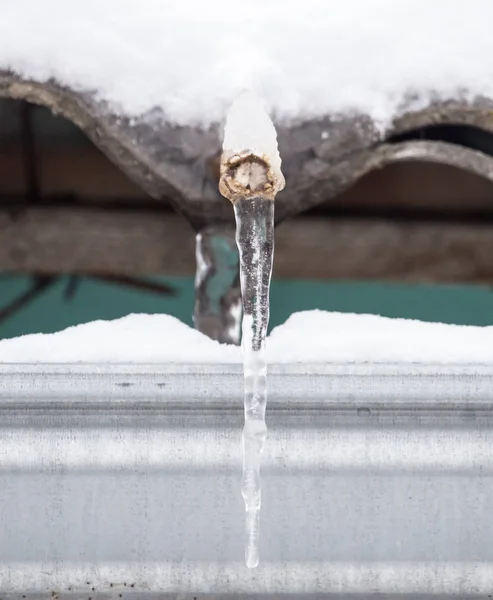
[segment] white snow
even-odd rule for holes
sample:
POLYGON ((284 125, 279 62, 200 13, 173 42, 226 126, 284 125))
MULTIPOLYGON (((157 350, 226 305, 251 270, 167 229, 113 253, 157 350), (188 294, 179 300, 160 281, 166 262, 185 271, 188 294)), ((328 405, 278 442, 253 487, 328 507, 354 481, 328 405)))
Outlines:
MULTIPOLYGON (((372 315, 343 314, 320 311, 307 311, 294 314, 282 325, 273 330, 267 341, 267 355, 269 363, 373 362, 463 364, 493 364, 493 327, 480 327, 440 324, 401 319, 393 319, 372 315)), ((242 363, 242 353, 239 347, 218 344, 170 315, 147 315, 135 314, 109 322, 99 321, 70 328, 54 334, 35 334, 0 341, 0 363, 72 363, 76 362, 161 364, 166 363, 242 363)))
POLYGON ((282 179, 284 186, 284 179, 281 172, 281 159, 278 147, 276 129, 266 110, 265 106, 260 98, 252 92, 244 91, 236 98, 228 111, 224 129, 223 152, 229 156, 248 150, 260 158, 266 156, 277 177, 282 179))
POLYGON ((273 329, 267 343, 269 360, 282 363, 301 362, 371 362, 416 363, 493 363, 493 327, 464 326, 425 322, 408 319, 393 319, 374 315, 335 313, 323 311, 306 311, 293 314, 284 324, 273 329))
POLYGON ((220 122, 233 99, 244 89, 251 89, 265 99, 268 110, 285 119, 332 114, 353 109, 365 111, 379 121, 387 121, 398 109, 407 93, 417 94, 420 105, 434 93, 445 96, 486 94, 493 98, 493 35, 493 2, 489 0, 313 0, 251 0, 242 3, 223 0, 19 0, 2 0, 0 8, 0 68, 11 68, 38 81, 54 77, 66 85, 98 92, 99 96, 131 114, 141 114, 156 106, 162 107, 170 119, 178 123, 201 123, 220 122))
POLYGON ((164 315, 132 314, 114 321, 97 321, 77 326, 52 334, 33 334, 0 341, 0 362, 31 362, 64 363, 80 362, 143 363, 231 362, 235 348, 217 343, 172 316, 164 315))

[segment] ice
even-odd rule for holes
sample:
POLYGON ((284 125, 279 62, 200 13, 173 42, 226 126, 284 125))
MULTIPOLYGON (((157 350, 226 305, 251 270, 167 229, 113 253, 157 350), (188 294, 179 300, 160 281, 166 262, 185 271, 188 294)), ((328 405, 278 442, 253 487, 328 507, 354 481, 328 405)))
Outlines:
POLYGON ((217 0, 145 0, 70 0, 2 0, 0 24, 0 66, 42 81, 52 77, 69 86, 90 91, 125 112, 135 116, 160 106, 172 122, 204 125, 221 122, 228 106, 244 88, 255 90, 278 119, 295 120, 361 110, 381 122, 388 122, 410 94, 420 106, 432 97, 493 96, 493 41, 490 25, 493 21, 493 3, 489 0, 448 0, 446 8, 442 2, 426 0, 348 0, 344 2, 275 0, 250 0, 248 5, 217 0))
POLYGON ((241 326, 243 310, 242 309, 242 303, 240 299, 238 299, 237 302, 232 303, 230 307, 230 321, 231 325, 228 331, 228 334, 231 340, 235 340, 239 343, 241 339, 241 326))
POLYGON ((246 564, 250 569, 259 565, 259 525, 261 502, 260 473, 260 462, 267 435, 265 419, 267 400, 267 377, 266 340, 269 317, 269 296, 274 254, 274 199, 277 191, 285 185, 281 170, 281 160, 277 145, 277 132, 260 99, 249 90, 241 94, 232 105, 227 115, 224 134, 220 191, 233 202, 236 225, 236 240, 239 252, 241 289, 243 309, 242 334, 242 344, 244 368, 244 407, 245 423, 243 433, 243 467, 242 490, 246 511, 246 564))
POLYGON ((194 323, 196 328, 223 343, 239 345, 241 337, 241 328, 242 306, 241 299, 238 289, 233 288, 237 275, 237 256, 232 263, 225 255, 225 251, 229 254, 236 250, 233 240, 217 237, 215 232, 208 232, 207 234, 197 233, 196 238, 195 254, 196 258, 194 323), (218 288, 212 289, 217 273, 222 269, 226 269, 231 277, 231 281, 222 284, 225 289, 218 288))
POLYGON ((258 546, 259 530, 259 519, 261 503, 260 478, 260 465, 262 452, 267 436, 265 417, 267 401, 267 378, 266 339, 269 316, 269 293, 274 251, 274 201, 256 198, 239 200, 234 205, 237 228, 236 238, 240 256, 240 275, 243 305, 242 344, 244 367, 244 407, 245 423, 243 433, 243 469, 242 492, 247 513, 246 525, 247 535, 246 563, 249 568, 257 567, 259 560, 258 546))
POLYGON ((195 279, 195 293, 198 289, 203 282, 206 277, 209 268, 203 254, 203 237, 201 233, 196 234, 196 250, 195 254, 196 260, 196 266, 197 264, 195 279))

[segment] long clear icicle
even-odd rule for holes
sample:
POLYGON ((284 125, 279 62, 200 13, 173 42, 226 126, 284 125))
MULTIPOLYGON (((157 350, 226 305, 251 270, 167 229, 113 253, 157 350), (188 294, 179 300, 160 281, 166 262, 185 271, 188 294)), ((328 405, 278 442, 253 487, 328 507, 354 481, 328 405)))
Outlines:
POLYGON ((259 522, 261 503, 260 470, 260 462, 267 435, 267 430, 265 418, 267 399, 267 367, 265 351, 265 342, 269 318, 269 293, 272 270, 274 247, 274 202, 263 199, 238 200, 234 207, 237 229, 236 239, 240 255, 240 272, 243 303, 242 345, 244 360, 244 409, 245 421, 243 433, 243 467, 242 490, 246 511, 246 530, 247 540, 245 558, 248 568, 255 568, 259 562, 259 522))
POLYGON ((261 502, 260 473, 260 462, 267 435, 265 418, 267 398, 267 369, 265 351, 266 336, 269 318, 269 293, 274 251, 274 200, 276 195, 284 186, 284 178, 281 171, 281 158, 278 150, 276 130, 260 99, 250 92, 245 92, 236 99, 228 113, 225 127, 219 189, 234 205, 236 224, 236 240, 240 256, 240 272, 243 307, 242 338, 245 388, 244 393, 243 467, 242 494, 245 502, 247 543, 246 548, 246 565, 252 569, 259 564, 259 521, 261 502))

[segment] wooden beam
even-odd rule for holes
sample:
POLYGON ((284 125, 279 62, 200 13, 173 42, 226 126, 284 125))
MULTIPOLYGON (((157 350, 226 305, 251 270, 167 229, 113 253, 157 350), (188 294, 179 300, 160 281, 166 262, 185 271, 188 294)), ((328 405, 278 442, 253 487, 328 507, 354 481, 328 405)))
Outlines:
POLYGON ((307 219, 299 218, 278 227, 276 238, 276 253, 274 274, 281 277, 298 277, 318 279, 388 280, 410 282, 471 283, 493 283, 493 224, 470 224, 447 222, 418 222, 399 220, 373 219, 359 220, 347 218, 330 219, 326 218, 307 219))
MULTIPOLYGON (((277 228, 274 276, 282 278, 385 280, 414 282, 493 283, 493 224, 438 222, 419 222, 378 219, 329 218, 319 216, 288 221, 277 228)), ((0 270, 7 271, 47 273, 82 273, 131 275, 160 274, 193 276, 195 272, 195 238, 192 229, 182 217, 167 211, 79 208, 36 207, 16 211, 0 210, 0 270)))
POLYGON ((138 275, 147 274, 192 274, 195 269, 195 240, 193 231, 184 218, 167 211, 104 210, 100 209, 44 207, 22 209, 14 211, 0 211, 0 270, 45 273, 80 273, 138 275))
MULTIPOLYGON (((126 175, 92 144, 81 147, 54 147, 44 143, 43 137, 38 143, 37 163, 40 192, 42 197, 73 196, 83 198, 87 201, 116 200, 121 204, 131 202, 135 204, 142 200, 148 203, 152 201, 160 208, 159 202, 154 200, 128 179, 126 175)), ((25 173, 22 158, 22 147, 18 144, 12 144, 8 147, 0 147, 0 193, 4 196, 8 194, 24 194, 26 189, 25 173)))

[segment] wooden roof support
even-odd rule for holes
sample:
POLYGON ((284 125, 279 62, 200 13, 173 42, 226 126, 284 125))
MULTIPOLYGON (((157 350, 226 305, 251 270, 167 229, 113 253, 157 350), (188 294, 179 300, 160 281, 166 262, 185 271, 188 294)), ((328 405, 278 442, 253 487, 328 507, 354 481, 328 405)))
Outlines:
MULTIPOLYGON (((328 280, 385 280, 418 282, 492 284, 493 280, 493 223, 463 223, 456 221, 415 221, 377 217, 361 219, 343 217, 331 218, 318 216, 288 220, 277 229, 273 277, 328 280)), ((143 274, 195 276, 196 271, 195 250, 195 233, 181 217, 169 211, 81 208, 35 207, 16 212, 0 208, 0 271, 46 274, 71 273, 106 275, 138 276, 143 274)), ((203 231, 204 255, 208 257, 213 236, 225 237, 220 242, 229 244, 230 252, 234 251, 233 230, 212 229, 203 231)), ((225 265, 231 269, 226 256, 225 265)))

